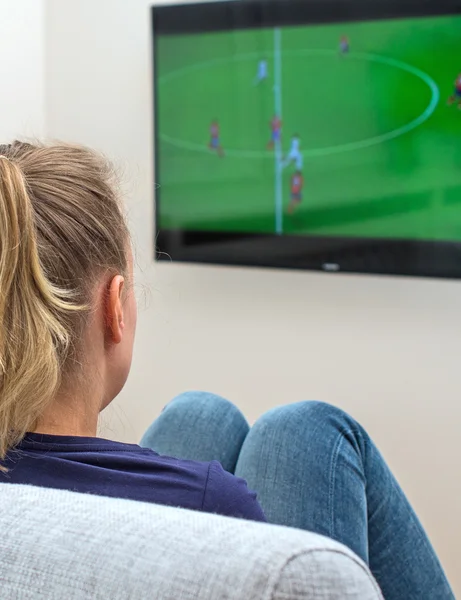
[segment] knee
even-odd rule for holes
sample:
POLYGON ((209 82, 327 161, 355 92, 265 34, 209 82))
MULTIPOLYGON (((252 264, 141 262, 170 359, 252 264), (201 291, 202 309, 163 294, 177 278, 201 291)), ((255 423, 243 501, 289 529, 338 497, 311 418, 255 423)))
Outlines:
POLYGON ((187 414, 196 418, 210 418, 226 420, 245 420, 243 415, 239 409, 230 401, 218 395, 212 393, 200 391, 188 391, 177 396, 164 408, 163 413, 171 417, 176 414, 180 413, 182 417, 187 414))
POLYGON ((354 429, 360 426, 349 415, 340 409, 328 403, 317 401, 305 401, 282 406, 273 409, 264 414, 255 424, 254 429, 260 429, 263 431, 271 431, 276 430, 288 436, 301 433, 305 435, 312 431, 319 431, 332 428, 336 430, 343 431, 354 429))
POLYGON ((218 410, 223 409, 229 409, 234 406, 231 402, 220 396, 212 393, 201 391, 195 391, 191 390, 180 394, 175 397, 166 405, 164 410, 169 410, 179 408, 183 409, 189 407, 193 407, 195 411, 198 407, 210 408, 214 408, 218 410))

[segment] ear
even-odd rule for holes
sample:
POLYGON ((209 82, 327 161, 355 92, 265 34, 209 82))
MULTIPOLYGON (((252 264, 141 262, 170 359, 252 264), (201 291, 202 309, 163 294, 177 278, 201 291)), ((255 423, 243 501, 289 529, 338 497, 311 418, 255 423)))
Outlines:
POLYGON ((109 342, 117 344, 121 343, 123 336, 123 331, 125 327, 123 309, 122 295, 125 284, 125 279, 120 275, 116 275, 109 283, 106 306, 106 325, 108 340, 109 342))

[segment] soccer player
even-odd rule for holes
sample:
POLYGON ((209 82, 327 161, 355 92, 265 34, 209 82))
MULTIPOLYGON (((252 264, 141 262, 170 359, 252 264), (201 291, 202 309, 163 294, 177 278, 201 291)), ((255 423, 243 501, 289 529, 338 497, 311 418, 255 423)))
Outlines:
POLYGON ((259 61, 257 69, 257 73, 256 77, 254 81, 254 85, 258 85, 259 84, 268 78, 268 62, 266 58, 264 58, 259 61))
POLYGON ((453 95, 448 98, 447 104, 450 105, 456 102, 457 102, 458 107, 461 111, 461 73, 460 73, 454 82, 454 90, 453 95))
POLYGON ((282 121, 278 115, 274 115, 270 122, 271 134, 271 138, 267 145, 267 149, 270 150, 274 149, 275 144, 281 141, 281 135, 282 121))
POLYGON ((339 46, 339 51, 340 55, 345 55, 349 53, 350 49, 350 44, 349 39, 346 35, 342 35, 340 39, 339 46))
POLYGON ((299 134, 295 134, 292 136, 290 150, 285 160, 283 161, 282 166, 283 168, 294 162, 296 167, 296 171, 301 171, 303 166, 303 161, 302 154, 300 148, 300 138, 299 134))
POLYGON ((211 123, 210 128, 210 140, 209 147, 211 150, 216 152, 218 156, 223 157, 224 153, 223 149, 220 143, 220 129, 218 120, 214 119, 211 123))
POLYGON ((288 213, 293 214, 295 210, 302 200, 303 178, 302 174, 300 170, 296 170, 293 174, 290 181, 290 185, 291 199, 290 203, 288 207, 288 213))

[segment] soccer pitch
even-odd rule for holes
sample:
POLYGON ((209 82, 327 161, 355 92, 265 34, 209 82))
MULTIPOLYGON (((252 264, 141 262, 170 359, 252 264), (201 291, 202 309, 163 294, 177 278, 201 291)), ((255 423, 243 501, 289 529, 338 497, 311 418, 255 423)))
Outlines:
POLYGON ((157 180, 160 185, 159 227, 166 229, 416 239, 461 240, 461 110, 445 103, 453 91, 453 81, 461 71, 460 47, 461 17, 427 18, 187 35, 161 36, 157 39, 157 107, 158 163, 157 180), (304 198, 294 215, 287 214, 293 165, 282 169, 276 152, 266 149, 271 135, 269 123, 277 109, 282 113, 282 154, 288 153, 291 135, 299 133, 303 155, 304 198), (220 141, 225 154, 222 158, 208 149, 210 124, 214 118, 220 122, 220 141), (256 85, 258 61, 267 58, 269 78, 256 85), (350 41, 350 54, 341 56, 338 49, 340 36, 347 35, 350 41))

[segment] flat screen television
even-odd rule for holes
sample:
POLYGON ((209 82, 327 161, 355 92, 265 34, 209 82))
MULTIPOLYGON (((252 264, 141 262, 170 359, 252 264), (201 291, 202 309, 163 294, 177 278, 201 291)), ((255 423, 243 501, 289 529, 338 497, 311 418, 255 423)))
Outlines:
POLYGON ((438 277, 461 277, 461 0, 236 0, 152 7, 154 79, 156 219, 155 254, 157 259, 223 264, 438 277))

